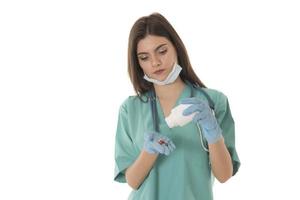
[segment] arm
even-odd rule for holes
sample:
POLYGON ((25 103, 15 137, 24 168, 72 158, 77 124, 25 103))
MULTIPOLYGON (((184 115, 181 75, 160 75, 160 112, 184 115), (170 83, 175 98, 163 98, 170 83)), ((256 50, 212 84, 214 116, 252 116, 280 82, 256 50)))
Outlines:
MULTIPOLYGON (((204 137, 205 137, 208 143, 209 149, 210 154, 209 154, 213 175, 222 183, 226 182, 233 174, 233 170, 232 159, 230 154, 225 144, 223 136, 223 131, 220 126, 218 121, 208 104, 207 102, 197 98, 187 98, 183 100, 182 99, 182 103, 189 104, 194 104, 186 109, 183 113, 183 115, 188 115, 192 113, 197 112, 193 119, 194 122, 200 124, 202 128, 204 137)), ((221 99, 223 100, 221 105, 220 103, 220 111, 218 111, 218 115, 223 129, 226 124, 228 126, 224 120, 224 115, 221 119, 221 114, 225 113, 225 114, 229 112, 229 109, 227 99, 224 97, 221 99), (227 103, 227 105, 223 104, 223 103, 227 103)), ((226 129, 226 135, 229 130, 226 129)), ((225 119, 229 119, 228 117, 225 119)))
POLYGON ((209 153, 211 164, 212 170, 214 175, 218 180, 219 182, 223 183, 225 182, 232 176, 233 172, 233 168, 232 164, 231 157, 225 145, 224 140, 223 138, 212 144, 209 144, 209 149, 210 155, 209 153))
POLYGON ((145 178, 149 173, 155 162, 158 157, 159 154, 169 155, 176 148, 173 142, 167 137, 160 134, 156 132, 150 131, 151 132, 146 132, 144 136, 144 145, 143 149, 136 160, 134 162, 130 167, 128 167, 125 173, 125 177, 127 182, 133 189, 137 189, 141 185, 145 178))
POLYGON ((151 154, 147 152, 144 150, 142 150, 140 154, 133 164, 129 167, 127 169, 125 173, 125 175, 127 182, 132 188, 136 190, 141 185, 145 178, 148 174, 155 163, 156 159, 158 158, 158 154, 151 154))

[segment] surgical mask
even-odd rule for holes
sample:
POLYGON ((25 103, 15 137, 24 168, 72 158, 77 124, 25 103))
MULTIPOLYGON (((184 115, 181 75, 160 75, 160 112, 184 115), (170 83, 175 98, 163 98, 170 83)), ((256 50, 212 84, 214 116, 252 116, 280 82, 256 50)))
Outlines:
POLYGON ((143 78, 148 81, 154 83, 158 85, 165 85, 173 83, 177 78, 179 75, 182 69, 180 65, 175 62, 175 63, 172 70, 169 74, 165 80, 161 81, 154 79, 150 78, 145 74, 143 78))

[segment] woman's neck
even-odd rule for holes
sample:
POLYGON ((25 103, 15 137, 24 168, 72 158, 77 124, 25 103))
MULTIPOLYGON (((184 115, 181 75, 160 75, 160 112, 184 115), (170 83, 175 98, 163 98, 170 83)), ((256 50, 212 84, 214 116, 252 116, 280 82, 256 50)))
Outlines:
POLYGON ((179 76, 172 84, 164 85, 160 85, 154 84, 155 91, 156 95, 159 99, 159 100, 163 101, 175 99, 180 95, 183 90, 185 86, 185 84, 181 79, 179 76))

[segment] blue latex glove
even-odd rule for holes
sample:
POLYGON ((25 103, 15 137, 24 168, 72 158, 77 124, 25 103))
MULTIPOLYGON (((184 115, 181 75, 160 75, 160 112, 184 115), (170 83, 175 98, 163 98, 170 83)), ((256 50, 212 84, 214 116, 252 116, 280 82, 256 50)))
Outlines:
POLYGON ((161 154, 168 155, 176 148, 173 142, 167 137, 154 131, 150 131, 152 132, 146 132, 144 136, 144 150, 151 154, 156 154, 160 153, 161 154))
POLYGON ((195 112, 197 112, 193 118, 193 121, 198 124, 202 126, 203 134, 205 138, 209 144, 212 144, 216 142, 220 139, 222 138, 222 131, 212 111, 207 102, 199 98, 195 97, 191 98, 187 98, 182 100, 181 103, 184 104, 193 104, 187 108, 183 111, 183 115, 187 116, 195 112))

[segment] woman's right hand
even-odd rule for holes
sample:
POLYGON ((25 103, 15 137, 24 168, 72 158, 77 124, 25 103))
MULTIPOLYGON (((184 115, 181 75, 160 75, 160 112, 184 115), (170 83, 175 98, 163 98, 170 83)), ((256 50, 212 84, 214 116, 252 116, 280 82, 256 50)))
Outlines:
POLYGON ((168 155, 173 151, 174 151, 176 147, 174 144, 168 137, 154 131, 150 131, 152 132, 146 132, 144 136, 144 145, 143 149, 147 152, 151 154, 156 154, 160 153, 161 154, 168 155))

